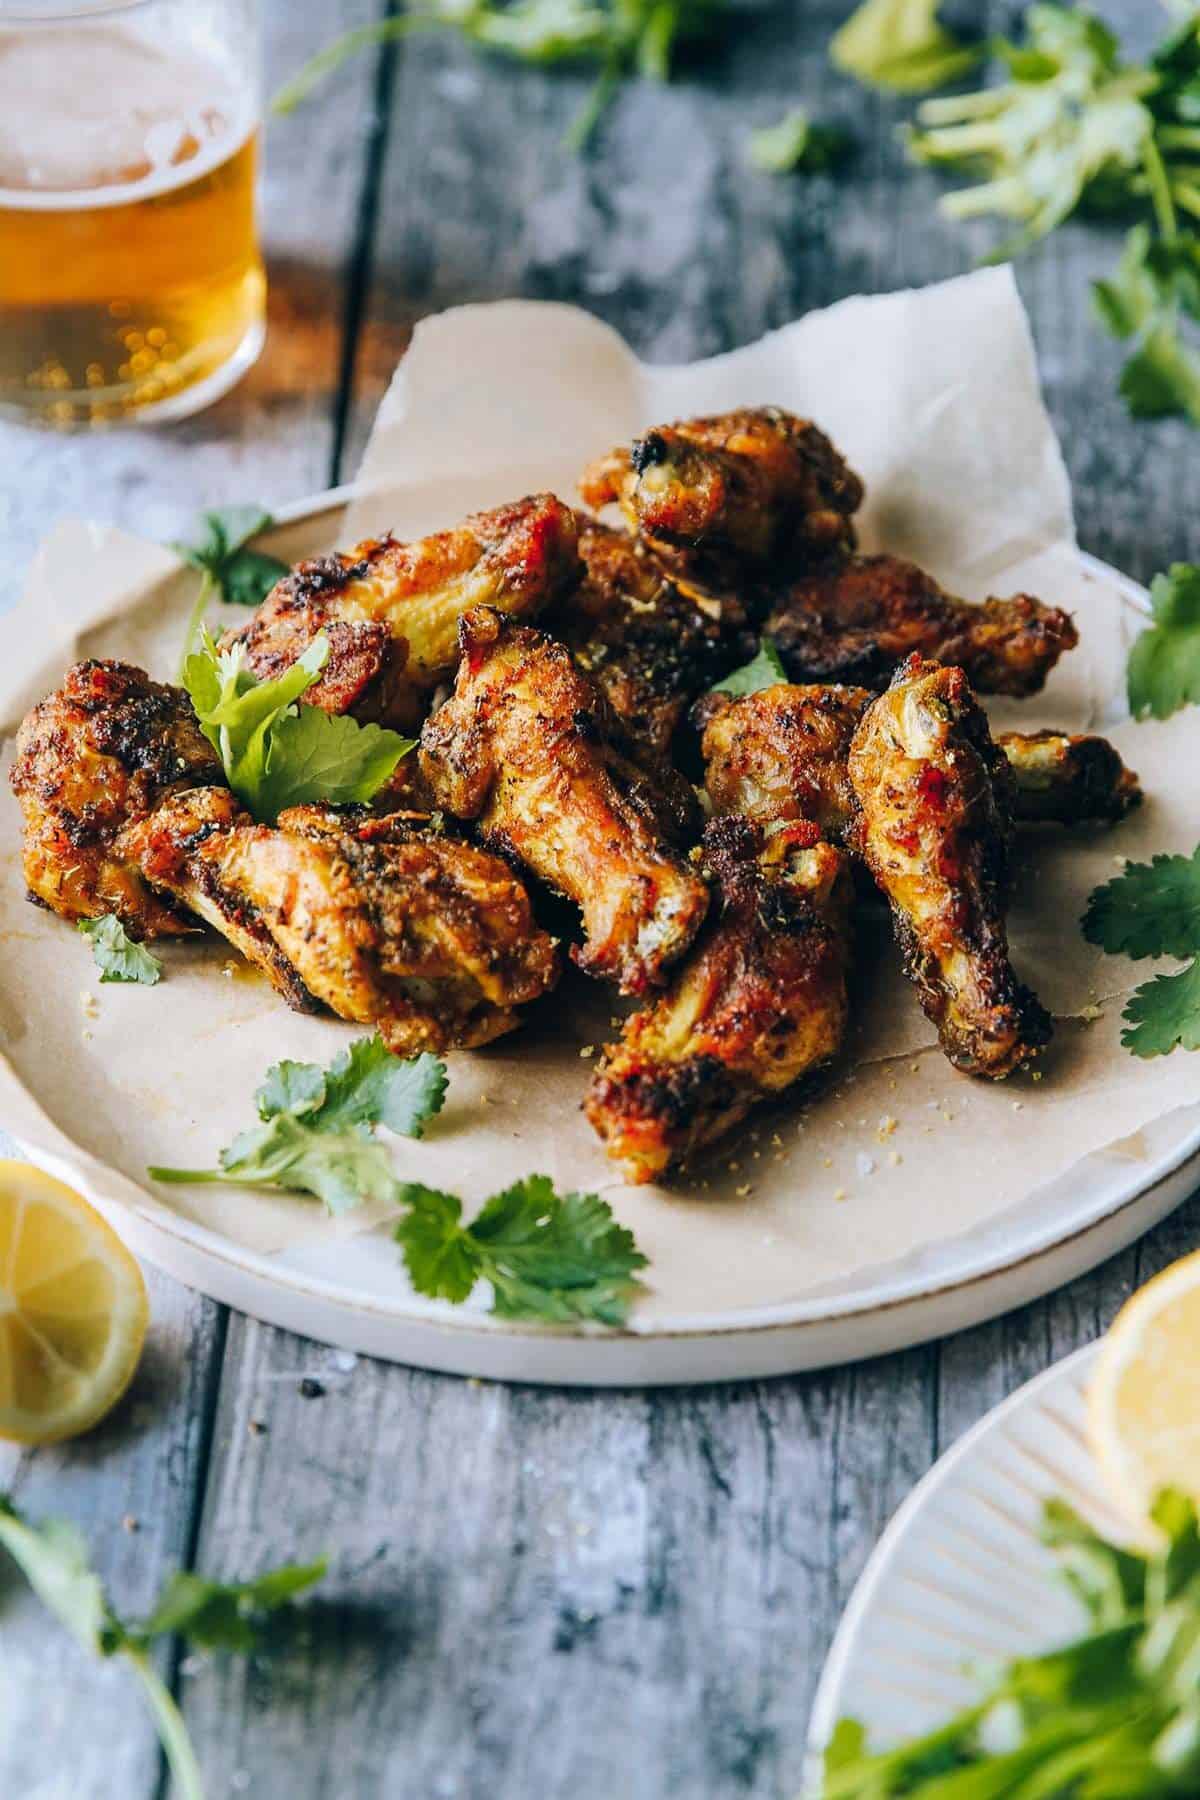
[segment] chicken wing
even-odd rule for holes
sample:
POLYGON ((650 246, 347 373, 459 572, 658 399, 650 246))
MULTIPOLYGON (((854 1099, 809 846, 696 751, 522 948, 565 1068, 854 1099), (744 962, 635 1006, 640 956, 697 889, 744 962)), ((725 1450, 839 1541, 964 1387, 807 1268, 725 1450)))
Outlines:
POLYGON ((1018 982, 1010 964, 1005 921, 1012 814, 1012 776, 963 673, 913 656, 897 673, 889 689, 867 708, 855 732, 847 765, 859 810, 851 839, 891 905, 896 936, 923 1009, 937 1029, 943 1049, 954 1066, 968 1073, 1000 1079, 1023 1065, 1050 1040, 1051 1020, 1032 992, 1018 982))
POLYGON ((708 825, 703 844, 706 871, 715 884, 714 910, 695 948, 658 1001, 628 1020, 620 1043, 607 1048, 584 1100, 588 1118, 631 1182, 647 1182, 720 1137, 764 1099, 777 1094, 828 1062, 841 1046, 847 1017, 846 973, 849 959, 851 886, 845 855, 820 839, 816 826, 800 823, 768 835, 748 820, 727 816, 708 825))
POLYGON ((684 953, 699 928, 707 906, 707 888, 672 845, 686 830, 694 808, 690 791, 677 776, 668 788, 657 785, 625 752, 615 723, 599 691, 563 646, 484 607, 465 616, 460 627, 461 659, 455 692, 423 728, 421 768, 439 807, 459 818, 478 820, 485 841, 516 859, 581 907, 586 941, 575 958, 586 971, 615 979, 626 993, 660 985, 667 967, 684 953))
POLYGON ((147 887, 136 864, 123 855, 117 839, 126 824, 151 812, 166 796, 201 785, 224 783, 220 760, 199 729, 185 692, 152 681, 141 669, 121 662, 88 660, 69 668, 61 687, 32 709, 19 728, 10 783, 23 811, 23 871, 31 898, 72 921, 115 914, 134 938, 187 933, 195 922, 147 887))
POLYGON ((855 541, 852 516, 863 500, 863 484, 817 426, 776 407, 742 410, 656 428, 634 442, 631 450, 615 450, 589 467, 581 481, 582 496, 593 508, 617 501, 633 529, 679 572, 703 584, 758 577, 801 567, 855 541))
POLYGON ((306 692, 305 701, 332 713, 347 712, 409 731, 420 726, 430 694, 453 673, 457 658, 457 624, 464 611, 484 603, 517 617, 531 617, 572 586, 580 574, 574 513, 552 495, 542 494, 469 517, 460 527, 406 544, 387 538, 363 542, 350 551, 304 562, 280 581, 247 623, 225 634, 221 646, 244 645, 246 665, 259 679, 271 679, 291 665, 320 631, 329 639, 330 655, 318 681, 306 692))
MULTIPOLYGON (((858 809, 846 762, 856 728, 875 695, 867 689, 841 686, 778 684, 735 701, 725 694, 708 694, 694 712, 704 726, 702 744, 706 788, 715 814, 739 813, 767 825, 804 818, 814 820, 832 842, 844 842, 858 809)), ((1005 733, 995 740, 1011 772, 1015 821, 1069 824, 1116 822, 1141 801, 1137 776, 1126 768, 1114 747, 1104 738, 1045 731, 1031 734, 1005 733)))
POLYGON ((948 595, 931 577, 912 563, 885 554, 832 559, 825 568, 806 575, 776 596, 764 626, 794 681, 848 682, 882 690, 905 658, 912 653, 962 667, 977 691, 1024 697, 1040 690, 1061 654, 1077 645, 1078 635, 1070 615, 1025 594, 971 604, 948 595))
POLYGON ((226 790, 200 789, 174 796, 126 830, 121 846, 153 884, 214 927, 267 974, 283 997, 300 1011, 326 1006, 344 1020, 376 1026, 390 1050, 400 1055, 482 1045, 519 1024, 517 1008, 550 990, 558 977, 558 960, 553 940, 535 926, 524 886, 501 859, 432 830, 417 815, 376 818, 363 813, 302 806, 285 811, 274 828, 255 825, 226 790))
POLYGON ((579 549, 586 573, 580 585, 545 616, 545 628, 568 645, 581 667, 593 678, 626 731, 634 748, 652 762, 667 759, 674 733, 690 702, 736 663, 747 649, 739 632, 727 626, 678 589, 654 555, 632 537, 582 517, 579 521, 579 549))

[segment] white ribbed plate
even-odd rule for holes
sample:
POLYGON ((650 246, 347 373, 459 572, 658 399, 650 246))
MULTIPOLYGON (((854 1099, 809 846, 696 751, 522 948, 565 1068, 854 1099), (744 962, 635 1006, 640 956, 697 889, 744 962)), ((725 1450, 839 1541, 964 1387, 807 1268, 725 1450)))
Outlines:
POLYGON ((1091 1344, 1028 1383, 981 1420, 934 1466, 893 1517, 856 1586, 825 1665, 810 1724, 809 1792, 819 1794, 821 1754, 839 1718, 849 1713, 866 1725, 872 1748, 884 1749, 937 1727, 980 1694, 971 1665, 1047 1650, 1077 1634, 1086 1622, 1082 1606, 1055 1572, 1055 1560, 1039 1540, 1043 1503, 1054 1496, 1066 1500, 1103 1534, 1123 1539, 1129 1530, 1107 1501, 1085 1435, 1085 1390, 1099 1346, 1091 1344))

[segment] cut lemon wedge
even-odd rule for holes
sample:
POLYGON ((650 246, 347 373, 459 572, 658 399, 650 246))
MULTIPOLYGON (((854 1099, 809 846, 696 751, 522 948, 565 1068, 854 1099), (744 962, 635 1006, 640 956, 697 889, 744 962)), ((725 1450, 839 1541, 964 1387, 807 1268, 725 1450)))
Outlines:
POLYGON ((1173 1264, 1133 1295, 1118 1315, 1103 1343, 1088 1395, 1089 1437, 1114 1498, 1132 1520, 1145 1521, 1156 1494, 1165 1487, 1177 1487, 1200 1504, 1200 1252, 1173 1264))
POLYGON ((30 1164, 0 1160, 0 1438, 41 1445, 79 1434, 95 1424, 120 1399, 136 1369, 144 1341, 149 1313, 145 1284, 139 1266, 101 1215, 77 1194, 30 1164))

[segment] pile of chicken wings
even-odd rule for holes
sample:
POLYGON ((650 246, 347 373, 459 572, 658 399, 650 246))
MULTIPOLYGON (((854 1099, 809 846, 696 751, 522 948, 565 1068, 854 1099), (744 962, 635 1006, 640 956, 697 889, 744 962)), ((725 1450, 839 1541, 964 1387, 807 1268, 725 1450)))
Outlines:
POLYGON ((855 913, 884 897, 907 973, 952 1065, 991 1080, 1028 1065, 1050 1039, 1051 1019, 1011 966, 1005 919, 1016 823, 1114 822, 1141 798, 1136 779, 1105 740, 1051 732, 993 737, 976 693, 1032 695, 1078 637, 1069 615, 1030 596, 963 602, 909 562, 855 549, 862 483, 818 427, 773 407, 657 427, 584 471, 585 514, 544 493, 468 518, 458 528, 407 544, 388 537, 298 565, 224 642, 260 680, 280 674, 322 633, 331 653, 304 702, 421 736, 371 807, 293 806, 272 827, 255 823, 232 792, 183 692, 119 661, 81 661, 21 725, 11 781, 24 815, 24 871, 31 899, 74 921, 114 913, 137 939, 215 929, 264 972, 289 1005, 375 1026, 396 1054, 477 1046, 512 1030, 561 975, 560 943, 541 925, 550 893, 579 911, 574 964, 643 1002, 592 1072, 585 1113, 631 1181, 652 1180, 726 1134, 757 1103, 816 1073, 837 1055, 846 1031, 855 913), (713 688, 767 636, 791 678, 738 697, 713 688), (595 516, 615 502, 626 530, 595 516))

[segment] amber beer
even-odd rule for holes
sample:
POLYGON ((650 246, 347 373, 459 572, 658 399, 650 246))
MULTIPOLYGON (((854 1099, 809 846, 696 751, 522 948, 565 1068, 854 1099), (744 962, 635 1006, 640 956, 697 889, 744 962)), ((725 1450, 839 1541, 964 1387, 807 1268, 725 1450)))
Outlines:
POLYGON ((0 8, 0 413, 51 424, 96 424, 127 419, 181 417, 224 391, 256 357, 263 339, 265 285, 256 232, 257 114, 253 82, 225 64, 217 48, 186 43, 168 29, 170 7, 118 8, 118 16, 9 27, 0 8))

